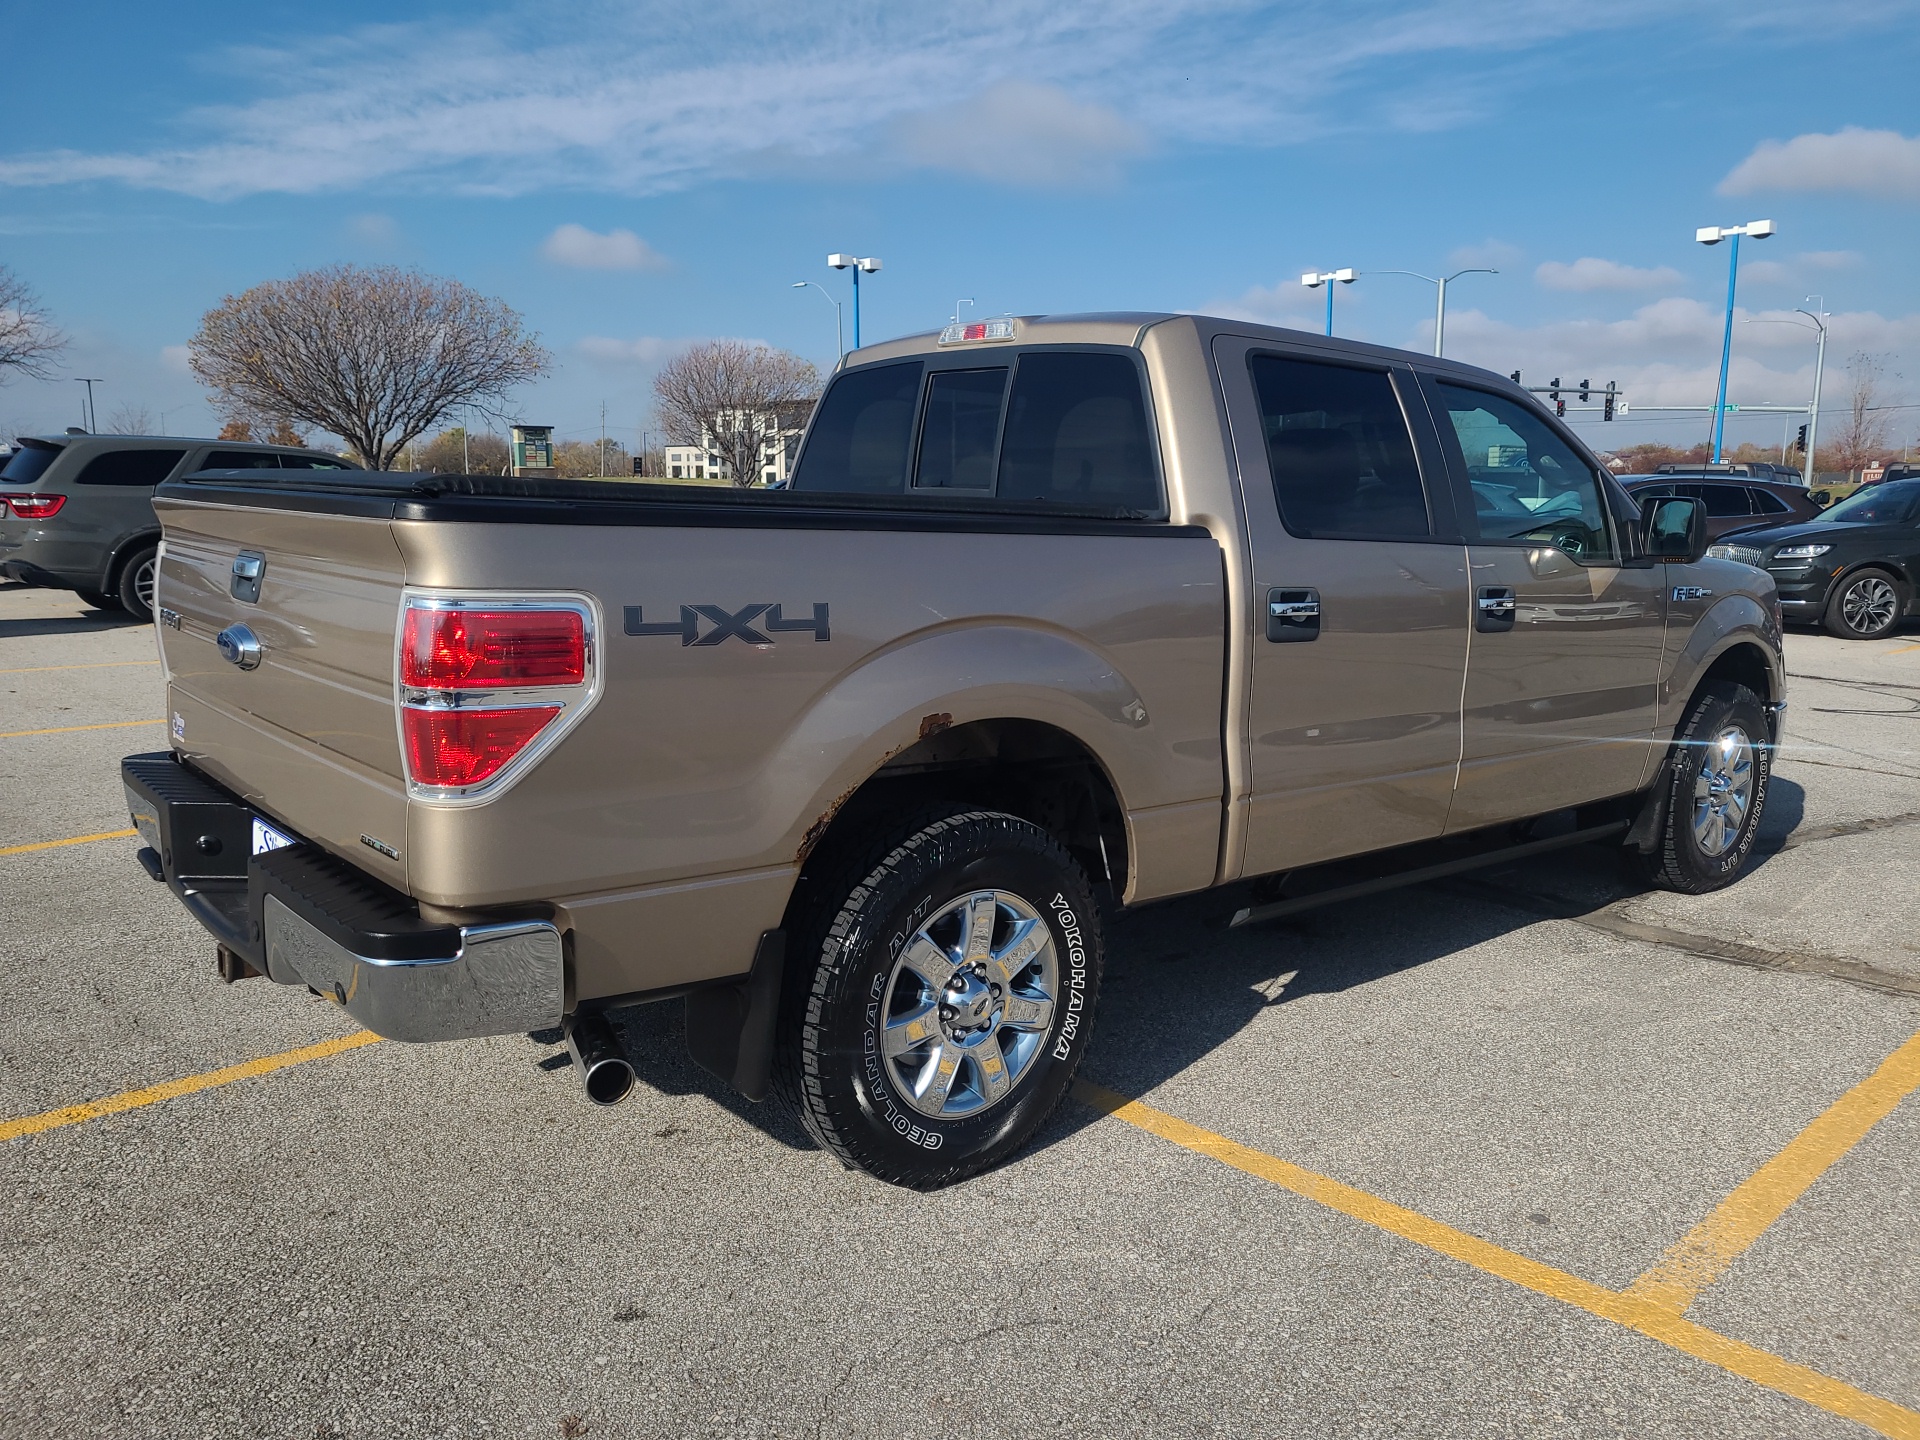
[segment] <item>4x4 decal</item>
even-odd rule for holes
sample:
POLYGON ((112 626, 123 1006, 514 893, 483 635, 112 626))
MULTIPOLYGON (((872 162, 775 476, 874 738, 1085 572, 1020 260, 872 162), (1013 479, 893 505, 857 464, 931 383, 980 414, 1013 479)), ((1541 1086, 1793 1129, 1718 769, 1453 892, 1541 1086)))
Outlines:
POLYGON ((752 604, 732 613, 717 605, 680 605, 678 621, 644 622, 642 606, 624 606, 624 633, 637 636, 678 635, 683 646, 714 646, 736 637, 751 645, 775 644, 774 635, 792 632, 811 632, 817 643, 831 640, 828 603, 814 603, 811 619, 784 618, 780 604, 752 604), (703 634, 699 631, 702 618, 713 626, 703 634))

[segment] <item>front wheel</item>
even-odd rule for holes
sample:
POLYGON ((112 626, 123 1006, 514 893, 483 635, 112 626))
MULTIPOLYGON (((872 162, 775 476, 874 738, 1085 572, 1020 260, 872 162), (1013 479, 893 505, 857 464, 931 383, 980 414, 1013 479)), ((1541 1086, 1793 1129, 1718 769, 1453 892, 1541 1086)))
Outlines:
POLYGON ((781 1039, 780 1084, 811 1134, 842 1161, 890 1183, 926 1190, 955 1182, 1003 1160, 1028 1140, 1065 1095, 1087 1042, 1103 956, 1098 917, 1087 877, 1072 857, 1046 832, 1009 814, 964 810, 914 820, 827 882, 810 926, 803 926, 781 1039))
POLYGON ((1891 574, 1877 569, 1864 569, 1844 578, 1832 590, 1824 616, 1824 625, 1830 634, 1848 639, 1877 639, 1891 632, 1898 623, 1904 607, 1898 583, 1891 574))
POLYGON ((1663 789, 1664 818, 1652 850, 1641 857, 1646 879, 1660 888, 1695 894, 1721 889, 1738 879, 1750 855, 1766 799, 1772 759, 1768 717, 1759 696, 1741 684, 1717 683, 1704 687, 1691 704, 1656 784, 1663 789))
POLYGON ((136 619, 144 622, 151 619, 154 605, 157 565, 157 547, 150 546, 139 550, 129 557, 122 568, 117 589, 117 597, 122 608, 136 619))

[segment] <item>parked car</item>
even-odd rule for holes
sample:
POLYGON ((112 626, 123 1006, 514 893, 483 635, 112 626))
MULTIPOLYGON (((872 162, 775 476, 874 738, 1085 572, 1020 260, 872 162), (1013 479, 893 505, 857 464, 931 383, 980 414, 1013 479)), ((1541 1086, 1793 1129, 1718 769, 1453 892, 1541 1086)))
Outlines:
POLYGON ((1776 582, 1784 618, 1823 625, 1831 634, 1852 639, 1875 639, 1890 633, 1902 619, 1916 612, 1916 595, 1920 593, 1920 477, 1879 483, 1861 490, 1805 523, 1741 532, 1710 547, 1710 554, 1765 568, 1776 582))
POLYGON ((1704 505, 1710 538, 1715 539, 1740 530, 1810 520, 1821 511, 1804 486, 1766 479, 1735 476, 1693 478, 1663 473, 1654 475, 1631 475, 1619 477, 1624 487, 1635 497, 1682 496, 1699 500, 1704 505))
POLYGON ((1772 481, 1804 488, 1804 475, 1799 469, 1771 462, 1741 462, 1701 463, 1670 462, 1658 466, 1655 473, 1660 475, 1710 478, 1715 477, 1744 477, 1772 481))
POLYGON ((1221 896, 1222 917, 1242 924, 1559 844, 1621 843, 1656 885, 1699 894, 1743 872, 1765 801, 1785 678, 1769 576, 1711 558, 1697 501, 1628 498, 1574 434, 1507 378, 1424 355, 1193 314, 994 319, 867 347, 847 356, 811 419, 789 491, 350 473, 286 484, 208 475, 162 485, 159 611, 170 749, 122 763, 143 862, 214 935, 220 972, 312 988, 382 1035, 426 1041, 562 1027, 590 1096, 610 1102, 633 1080, 605 1012, 683 996, 692 1058, 754 1100, 778 1090, 827 1153, 892 1182, 926 1188, 961 1179, 1013 1153, 1065 1095, 1093 1030, 1107 909, 1269 877, 1221 896), (1366 855, 1363 875, 1313 868, 1366 855))
POLYGON ((154 488, 168 478, 208 469, 342 471, 360 468, 343 458, 302 448, 178 437, 73 434, 21 438, 0 472, 0 575, 34 585, 72 590, 98 609, 122 609, 144 621, 151 613, 155 558, 161 528, 151 503, 154 488))

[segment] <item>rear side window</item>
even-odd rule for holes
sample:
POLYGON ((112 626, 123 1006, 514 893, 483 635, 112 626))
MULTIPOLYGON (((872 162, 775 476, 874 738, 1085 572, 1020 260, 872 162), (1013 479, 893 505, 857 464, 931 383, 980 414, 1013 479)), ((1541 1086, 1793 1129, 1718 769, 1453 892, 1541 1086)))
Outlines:
POLYGON ((938 371, 929 379, 915 484, 920 488, 953 488, 986 491, 993 486, 994 458, 1008 373, 1005 367, 987 369, 938 371))
POLYGON ((215 451, 209 453, 201 467, 207 470, 281 468, 280 457, 272 453, 229 451, 215 451))
POLYGON ((352 468, 339 460, 320 456, 290 455, 282 454, 274 458, 281 468, 308 470, 346 470, 352 468))
POLYGON ((1755 514, 1775 514, 1788 513, 1790 508, 1784 500, 1770 492, 1755 489, 1748 492, 1755 514))
POLYGON ((25 484, 38 480, 61 454, 60 447, 24 445, 14 451, 0 471, 0 482, 25 484))
POLYGON ((915 361, 858 369, 835 380, 821 401, 793 480, 794 491, 836 493, 898 493, 904 491, 915 410, 919 395, 922 364, 915 361))
POLYGON ((1368 539, 1423 539, 1433 535, 1427 500, 1407 424, 1388 373, 1258 354, 1251 360, 1278 507, 1287 530, 1299 536, 1368 539))
POLYGON ((1158 511, 1161 503, 1139 371, 1129 355, 1041 351, 1021 356, 1011 392, 999 468, 997 498, 1158 511))
POLYGON ((87 463, 76 478, 76 483, 83 485, 137 486, 152 487, 163 481, 185 455, 184 449, 141 449, 112 451, 99 455, 87 463))

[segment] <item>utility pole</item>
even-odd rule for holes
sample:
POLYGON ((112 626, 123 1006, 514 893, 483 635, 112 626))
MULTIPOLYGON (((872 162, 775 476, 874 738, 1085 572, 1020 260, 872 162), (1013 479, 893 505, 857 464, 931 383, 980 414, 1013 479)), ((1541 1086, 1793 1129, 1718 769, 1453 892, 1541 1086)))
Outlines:
MULTIPOLYGON (((1818 330, 1818 339, 1815 376, 1807 429, 1808 433, 1803 465, 1803 476, 1808 489, 1813 487, 1815 468, 1815 454, 1825 352, 1827 337, 1826 312, 1822 309, 1817 312, 1802 309, 1798 312, 1813 320, 1818 330)), ((1817 306, 1823 305, 1823 296, 1806 297, 1817 306)))
POLYGON ((1446 291, 1449 283, 1467 274, 1477 273, 1498 274, 1497 268, 1471 267, 1443 277, 1431 277, 1421 273, 1402 270, 1388 270, 1365 272, 1371 274, 1397 274, 1425 280, 1437 287, 1434 355, 1441 358, 1444 353, 1444 332, 1446 309, 1446 291))
POLYGON ((601 431, 599 451, 599 475, 603 477, 607 475, 606 428, 606 417, 607 407, 604 398, 600 408, 601 431))

